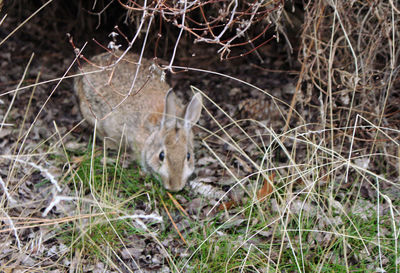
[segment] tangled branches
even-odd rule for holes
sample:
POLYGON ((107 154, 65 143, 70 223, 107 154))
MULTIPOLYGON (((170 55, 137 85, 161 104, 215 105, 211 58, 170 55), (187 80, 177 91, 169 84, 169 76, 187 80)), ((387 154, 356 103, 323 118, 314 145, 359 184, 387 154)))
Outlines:
POLYGON ((180 30, 176 47, 183 32, 193 35, 195 44, 201 42, 212 44, 216 44, 220 46, 219 53, 221 59, 229 59, 244 56, 252 52, 270 41, 273 37, 265 35, 271 24, 278 20, 283 6, 283 0, 261 1, 256 0, 250 1, 229 0, 187 1, 137 1, 129 0, 126 4, 119 0, 117 1, 128 10, 128 18, 133 22, 140 22, 140 18, 159 17, 159 26, 157 44, 162 36, 162 23, 171 24, 180 30), (246 46, 250 44, 250 49, 235 56, 230 56, 232 49, 246 46))

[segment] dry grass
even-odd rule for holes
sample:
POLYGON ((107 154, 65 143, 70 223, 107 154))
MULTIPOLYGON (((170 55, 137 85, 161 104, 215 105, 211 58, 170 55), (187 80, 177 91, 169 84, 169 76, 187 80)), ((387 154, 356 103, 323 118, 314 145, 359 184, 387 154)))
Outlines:
MULTIPOLYGON (((93 142, 88 146, 77 143, 74 131, 81 126, 80 121, 66 129, 56 121, 52 124, 42 124, 43 115, 77 59, 84 62, 85 48, 75 48, 76 57, 63 69, 61 74, 48 81, 37 77, 32 85, 23 83, 31 69, 33 57, 29 60, 15 87, 0 91, 1 136, 3 140, 0 150, 0 271, 64 271, 147 272, 154 270, 180 272, 399 272, 400 167, 399 44, 400 6, 394 1, 318 1, 304 3, 304 20, 298 53, 301 69, 290 100, 286 101, 283 94, 277 94, 228 74, 199 68, 174 65, 178 46, 192 45, 193 41, 216 45, 221 60, 258 53, 269 40, 266 35, 270 20, 282 35, 287 35, 280 15, 291 16, 278 1, 221 1, 127 2, 126 20, 135 23, 135 35, 129 36, 116 29, 128 45, 127 50, 140 49, 141 57, 149 46, 157 57, 161 44, 169 43, 169 62, 163 68, 174 72, 187 71, 216 78, 216 82, 234 82, 239 89, 252 89, 255 101, 240 106, 235 102, 214 102, 215 93, 193 87, 194 92, 202 92, 206 101, 199 136, 202 146, 198 160, 208 159, 198 167, 200 176, 189 184, 192 189, 170 198, 153 179, 143 177, 136 167, 126 164, 126 152, 121 149, 111 157, 103 145, 93 142), (239 107, 244 107, 249 116, 238 118, 235 114, 239 107), (20 103, 27 90, 31 90, 25 104, 20 103), (48 131, 45 138, 40 138, 40 130, 48 131), (39 98, 40 107, 31 102, 39 98), (22 104, 26 109, 18 111, 22 104), (47 88, 49 82, 56 84, 47 88)), ((0 47, 5 48, 33 17, 0 38, 0 47)), ((117 47, 117 40, 110 39, 111 51, 117 47)), ((108 12, 105 4, 98 16, 108 12)), ((0 27, 8 18, 1 17, 0 27)))

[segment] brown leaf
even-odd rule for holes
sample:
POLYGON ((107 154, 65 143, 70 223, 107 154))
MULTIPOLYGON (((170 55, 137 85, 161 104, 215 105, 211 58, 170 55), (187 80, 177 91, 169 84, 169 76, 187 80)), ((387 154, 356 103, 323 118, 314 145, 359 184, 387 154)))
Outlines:
POLYGON ((261 201, 265 200, 267 196, 273 192, 273 188, 272 184, 271 184, 275 177, 275 173, 274 173, 270 175, 268 180, 266 179, 264 179, 264 184, 262 188, 258 191, 257 196, 258 200, 261 201), (272 182, 269 182, 270 181, 272 182))
POLYGON ((219 205, 218 209, 219 211, 226 210, 224 209, 229 210, 231 208, 232 208, 238 205, 238 203, 232 200, 230 201, 223 202, 219 205))

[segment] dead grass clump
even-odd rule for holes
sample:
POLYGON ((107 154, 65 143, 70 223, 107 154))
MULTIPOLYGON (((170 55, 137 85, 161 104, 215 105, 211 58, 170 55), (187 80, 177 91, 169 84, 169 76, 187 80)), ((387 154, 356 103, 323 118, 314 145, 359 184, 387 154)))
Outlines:
MULTIPOLYGON (((297 89, 302 88, 305 97, 303 103, 320 113, 318 120, 313 120, 321 125, 323 129, 339 130, 328 134, 332 148, 338 148, 342 150, 349 142, 353 133, 351 126, 356 126, 357 116, 361 116, 370 123, 384 127, 399 128, 399 89, 400 85, 399 72, 399 41, 400 12, 396 7, 393 1, 319 1, 310 1, 305 7, 303 32, 301 36, 302 44, 299 57, 302 67, 297 89)), ((375 144, 384 143, 389 140, 388 136, 378 136, 377 131, 359 128, 354 136, 364 147, 373 148, 375 144)), ((296 96, 291 104, 295 106, 296 96)))

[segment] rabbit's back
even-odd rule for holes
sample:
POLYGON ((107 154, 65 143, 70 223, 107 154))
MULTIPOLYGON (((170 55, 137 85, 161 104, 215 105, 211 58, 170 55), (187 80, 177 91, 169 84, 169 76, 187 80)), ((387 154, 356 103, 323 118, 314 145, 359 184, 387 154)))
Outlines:
POLYGON ((127 138, 128 143, 133 146, 133 150, 140 151, 152 131, 160 122, 165 104, 164 98, 169 88, 168 84, 161 80, 161 70, 154 65, 152 61, 143 58, 138 72, 137 71, 139 58, 136 54, 128 53, 116 64, 119 54, 115 55, 108 53, 104 53, 95 56, 87 63, 82 66, 81 71, 86 74, 75 81, 75 89, 78 95, 82 114, 88 122, 94 125, 96 116, 98 120, 97 125, 97 129, 101 136, 113 138, 114 140, 118 141, 123 133, 127 138), (99 72, 95 72, 104 68, 108 68, 99 72))

